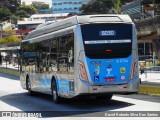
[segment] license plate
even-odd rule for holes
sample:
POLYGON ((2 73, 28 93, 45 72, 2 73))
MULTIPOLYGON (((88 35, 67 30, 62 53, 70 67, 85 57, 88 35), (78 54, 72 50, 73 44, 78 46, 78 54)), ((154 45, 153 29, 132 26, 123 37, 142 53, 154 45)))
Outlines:
POLYGON ((112 82, 116 80, 114 77, 109 77, 104 79, 106 80, 104 81, 108 82, 112 82))

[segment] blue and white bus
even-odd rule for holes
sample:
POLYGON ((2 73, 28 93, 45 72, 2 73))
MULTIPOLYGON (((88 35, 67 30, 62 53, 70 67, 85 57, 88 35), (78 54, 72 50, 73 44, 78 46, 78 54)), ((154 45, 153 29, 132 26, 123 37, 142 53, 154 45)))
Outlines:
POLYGON ((111 99, 113 94, 131 94, 139 92, 139 88, 138 59, 137 48, 136 29, 134 24, 128 15, 105 15, 94 15, 74 16, 65 19, 61 21, 55 22, 35 30, 30 33, 21 43, 21 73, 20 77, 21 85, 24 89, 27 89, 29 94, 33 94, 35 92, 39 92, 49 94, 53 96, 53 100, 56 104, 63 99, 60 98, 72 98, 78 96, 96 96, 97 99, 111 99))

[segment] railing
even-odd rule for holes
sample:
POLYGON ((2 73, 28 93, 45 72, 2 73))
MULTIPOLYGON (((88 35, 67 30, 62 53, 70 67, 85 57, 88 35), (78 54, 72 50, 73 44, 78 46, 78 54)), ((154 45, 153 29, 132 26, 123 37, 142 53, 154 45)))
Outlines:
POLYGON ((145 67, 144 70, 145 78, 148 79, 153 80, 160 79, 160 66, 152 66, 148 67, 145 67))
POLYGON ((160 66, 151 66, 149 67, 145 67, 144 70, 145 73, 154 73, 152 72, 156 73, 160 73, 160 66))
POLYGON ((139 55, 139 61, 145 61, 147 59, 152 59, 154 57, 151 55, 139 55))

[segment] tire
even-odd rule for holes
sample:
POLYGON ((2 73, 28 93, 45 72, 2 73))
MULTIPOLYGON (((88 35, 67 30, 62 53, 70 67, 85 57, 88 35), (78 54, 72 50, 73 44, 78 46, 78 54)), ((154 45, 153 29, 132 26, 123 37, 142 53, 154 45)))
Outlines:
POLYGON ((112 94, 110 95, 106 95, 100 96, 96 96, 96 99, 101 100, 109 100, 107 101, 111 100, 113 95, 112 94))
POLYGON ((31 89, 31 86, 30 79, 31 78, 27 77, 26 86, 27 84, 28 95, 32 95, 30 96, 34 95, 34 93, 31 89))
POLYGON ((58 97, 57 87, 55 79, 52 83, 51 91, 52 93, 52 98, 53 102, 57 104, 62 102, 62 99, 59 95, 58 97))

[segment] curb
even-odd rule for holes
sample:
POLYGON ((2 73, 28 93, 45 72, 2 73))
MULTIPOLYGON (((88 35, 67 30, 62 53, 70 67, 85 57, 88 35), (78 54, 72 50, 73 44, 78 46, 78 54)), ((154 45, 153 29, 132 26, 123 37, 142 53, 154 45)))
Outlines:
POLYGON ((140 89, 139 93, 141 94, 145 94, 157 96, 160 96, 160 87, 148 85, 140 85, 140 89))

